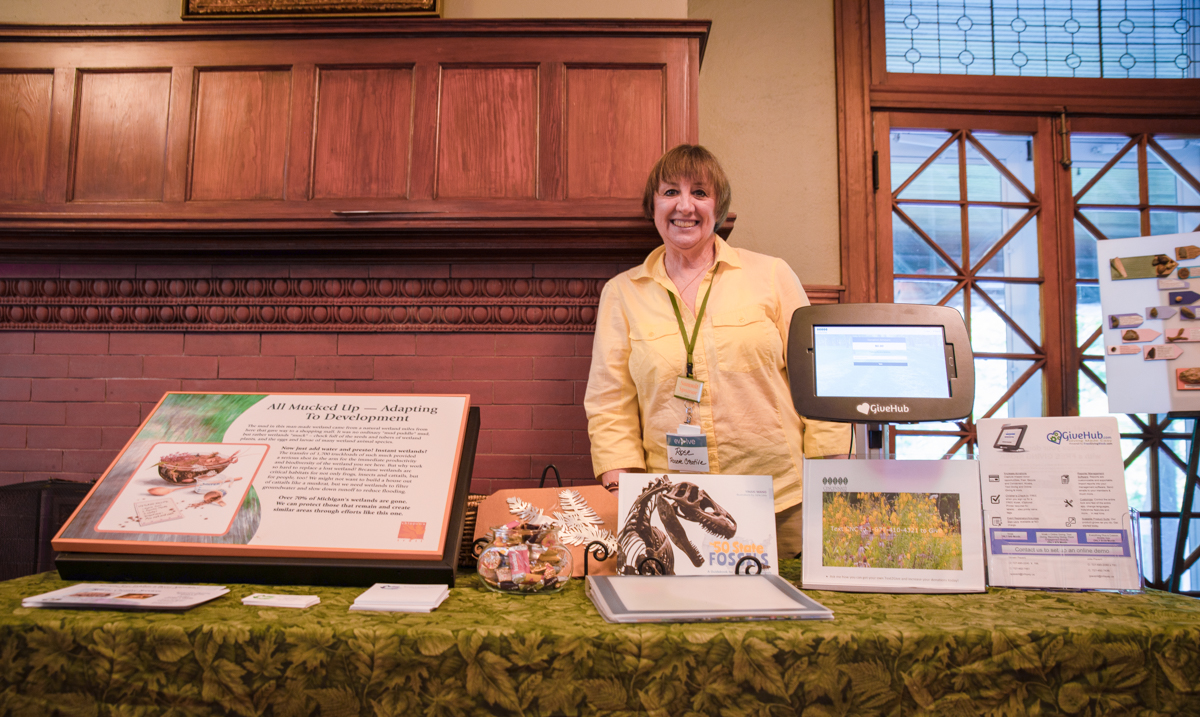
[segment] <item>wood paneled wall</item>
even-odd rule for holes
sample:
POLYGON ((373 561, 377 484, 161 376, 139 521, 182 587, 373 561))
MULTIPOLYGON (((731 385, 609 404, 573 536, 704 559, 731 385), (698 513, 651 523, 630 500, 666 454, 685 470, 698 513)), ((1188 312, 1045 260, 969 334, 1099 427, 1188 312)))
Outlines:
POLYGON ((573 237, 583 239, 579 250, 632 260, 655 243, 654 231, 641 219, 638 200, 648 168, 667 147, 698 140, 696 92, 701 51, 709 24, 702 21, 554 21, 383 21, 310 24, 283 22, 132 28, 0 28, 0 255, 45 255, 48 242, 76 255, 115 250, 161 254, 178 244, 167 232, 190 233, 189 250, 288 252, 268 236, 286 230, 299 248, 347 251, 335 241, 353 234, 362 248, 380 251, 405 245, 407 239, 457 231, 458 246, 421 245, 425 255, 475 246, 503 259, 513 232, 523 233, 519 251, 552 254, 573 237), (62 238, 61 230, 89 232, 90 245, 62 238), (232 229, 243 234, 235 245, 223 233, 232 229))

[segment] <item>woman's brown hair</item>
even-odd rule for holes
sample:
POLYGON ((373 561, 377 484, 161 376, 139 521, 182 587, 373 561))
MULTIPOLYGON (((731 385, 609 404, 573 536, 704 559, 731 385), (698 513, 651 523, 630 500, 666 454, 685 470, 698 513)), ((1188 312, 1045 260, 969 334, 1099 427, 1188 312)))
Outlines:
POLYGON ((676 182, 684 178, 696 181, 701 181, 708 184, 716 200, 715 230, 721 227, 727 216, 731 200, 731 190, 726 174, 714 155, 703 146, 682 144, 667 151, 656 163, 649 174, 643 196, 643 209, 645 217, 653 221, 654 215, 653 201, 661 182, 676 182))

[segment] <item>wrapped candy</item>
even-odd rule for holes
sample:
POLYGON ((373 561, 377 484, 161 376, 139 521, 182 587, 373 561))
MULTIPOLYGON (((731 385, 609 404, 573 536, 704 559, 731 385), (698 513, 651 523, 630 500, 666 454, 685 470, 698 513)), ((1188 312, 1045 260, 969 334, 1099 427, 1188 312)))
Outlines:
POLYGON ((500 592, 526 594, 556 592, 564 587, 572 572, 572 559, 569 550, 558 539, 558 528, 552 525, 523 523, 518 520, 490 530, 489 544, 481 553, 478 563, 478 571, 487 588, 500 592))

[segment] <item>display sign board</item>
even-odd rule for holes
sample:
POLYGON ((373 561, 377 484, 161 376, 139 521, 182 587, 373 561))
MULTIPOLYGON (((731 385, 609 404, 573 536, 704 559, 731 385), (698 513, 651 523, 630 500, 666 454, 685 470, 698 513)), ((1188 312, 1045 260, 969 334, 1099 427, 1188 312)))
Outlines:
POLYGON ((985 591, 978 462, 970 460, 804 460, 804 526, 802 580, 804 588, 870 592, 908 592, 955 593, 985 591))
POLYGON ((1135 590, 1141 587, 1132 534, 1117 419, 1113 417, 1048 417, 1017 419, 981 419, 978 424, 981 477, 990 585, 998 587, 1135 590), (1017 421, 1023 437, 1017 450, 1007 450, 1012 444, 1004 436, 1013 432, 1017 421))
POLYGON ((1093 354, 1104 353, 1109 412, 1115 413, 1164 413, 1200 410, 1200 330, 1197 318, 1200 307, 1200 261, 1193 249, 1200 243, 1200 232, 1113 240, 1096 242, 1101 308, 1102 345, 1087 350, 1093 354))
POLYGON ((463 464, 473 462, 474 434, 468 439, 469 396, 459 395, 394 395, 167 393, 52 542, 55 550, 78 554, 193 556, 205 558, 272 560, 315 559, 437 562, 456 550, 462 515, 453 516, 457 494, 465 494, 463 464))

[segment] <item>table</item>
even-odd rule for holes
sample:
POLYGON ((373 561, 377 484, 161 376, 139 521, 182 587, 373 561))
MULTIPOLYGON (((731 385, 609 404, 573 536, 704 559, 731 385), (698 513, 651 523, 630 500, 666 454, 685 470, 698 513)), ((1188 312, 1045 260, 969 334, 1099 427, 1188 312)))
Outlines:
MULTIPOLYGON (((142 714, 181 714, 294 715, 397 715, 646 713, 651 715, 804 714, 977 714, 986 712, 1102 714, 1139 707, 1163 714, 1200 714, 1200 601, 1154 590, 1140 595, 1062 593, 996 589, 977 595, 898 595, 808 592, 836 612, 833 622, 770 622, 673 625, 609 625, 599 617, 576 579, 558 596, 507 596, 486 591, 475 575, 462 575, 447 601, 432 614, 350 613, 347 608, 362 588, 291 588, 230 585, 231 594, 182 614, 21 609, 20 598, 67 586, 54 572, 0 583, 0 715, 73 714, 142 714), (258 590, 321 595, 322 604, 306 610, 242 606, 239 599, 258 590)), ((782 561, 781 573, 798 584, 800 561, 782 561)))

